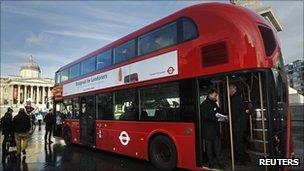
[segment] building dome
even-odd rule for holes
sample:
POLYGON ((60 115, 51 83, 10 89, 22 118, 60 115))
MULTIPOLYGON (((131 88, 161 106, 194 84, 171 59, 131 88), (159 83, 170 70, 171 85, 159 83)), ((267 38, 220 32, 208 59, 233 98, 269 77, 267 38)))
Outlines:
POLYGON ((21 65, 20 72, 21 77, 38 78, 40 77, 41 71, 41 70, 39 66, 33 59, 32 54, 27 61, 25 63, 21 65))

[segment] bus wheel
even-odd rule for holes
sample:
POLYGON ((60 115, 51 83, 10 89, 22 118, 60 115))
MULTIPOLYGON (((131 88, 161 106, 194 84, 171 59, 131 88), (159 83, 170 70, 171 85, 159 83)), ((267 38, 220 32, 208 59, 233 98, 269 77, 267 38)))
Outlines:
POLYGON ((72 141, 71 143, 71 133, 70 129, 66 127, 65 129, 64 127, 64 133, 63 137, 66 144, 66 145, 70 146, 68 145, 71 145, 72 141))
POLYGON ((176 167, 177 163, 177 152, 174 144, 168 137, 161 135, 152 139, 149 146, 149 159, 155 167, 156 167, 162 170, 172 170, 176 167))

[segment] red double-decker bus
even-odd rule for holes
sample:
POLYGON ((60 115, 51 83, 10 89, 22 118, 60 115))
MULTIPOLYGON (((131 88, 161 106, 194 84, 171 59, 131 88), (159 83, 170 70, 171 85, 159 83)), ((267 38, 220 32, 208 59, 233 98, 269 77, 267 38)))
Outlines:
MULTIPOLYGON (((205 3, 188 7, 151 24, 60 68, 55 75, 56 84, 53 89, 54 97, 54 110, 58 119, 56 133, 62 136, 67 145, 74 143, 150 161, 158 168, 166 170, 171 170, 177 167, 196 170, 204 168, 206 152, 205 142, 202 136, 202 127, 204 123, 202 119, 200 105, 207 95, 208 88, 216 88, 219 93, 218 105, 232 119, 229 85, 233 83, 241 94, 249 112, 246 116, 247 124, 246 128, 247 150, 253 167, 257 167, 255 162, 259 158, 283 158, 291 156, 290 112, 288 106, 288 99, 287 78, 284 71, 280 47, 276 33, 270 24, 260 16, 249 10, 242 7, 227 4, 215 3, 205 3)), ((223 153, 231 169, 242 168, 235 163, 234 120, 229 118, 229 122, 220 122, 220 134, 223 153)))

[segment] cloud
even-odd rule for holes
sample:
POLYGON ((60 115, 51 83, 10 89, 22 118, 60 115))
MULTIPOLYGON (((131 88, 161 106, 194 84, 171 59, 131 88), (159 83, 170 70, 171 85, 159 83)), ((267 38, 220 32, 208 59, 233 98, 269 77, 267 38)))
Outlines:
MULTIPOLYGON (((145 19, 133 15, 129 15, 122 13, 116 13, 111 11, 101 10, 97 7, 86 4, 81 4, 81 16, 73 15, 67 12, 63 13, 58 9, 58 13, 47 11, 40 9, 35 9, 35 7, 42 7, 33 5, 34 6, 27 5, 25 9, 23 6, 17 5, 6 4, 0 9, 5 12, 21 15, 28 17, 32 19, 38 20, 43 23, 47 25, 46 30, 42 32, 49 33, 59 35, 98 40, 109 42, 116 40, 119 37, 111 35, 119 35, 116 33, 122 30, 130 31, 131 28, 130 25, 135 25, 143 22, 145 19)), ((38 35, 31 35, 26 39, 26 43, 31 46, 36 45, 40 46, 49 42, 50 42, 50 37, 47 37, 45 34, 41 33, 38 35)), ((77 10, 77 5, 71 9, 77 10)), ((56 5, 50 5, 54 8, 56 5)))
POLYGON ((45 52, 39 52, 39 51, 34 52, 24 51, 13 50, 9 51, 5 51, 1 52, 1 57, 3 61, 3 56, 6 56, 6 58, 12 57, 16 60, 17 59, 21 60, 21 65, 31 54, 34 58, 34 60, 35 60, 39 59, 38 63, 41 61, 39 60, 43 60, 43 62, 47 61, 48 62, 58 62, 62 64, 62 63, 66 63, 71 62, 71 59, 65 58, 59 55, 45 52))
POLYGON ((7 62, 2 62, 2 60, 0 65, 1 67, 1 77, 5 76, 6 75, 19 75, 19 68, 18 70, 16 66, 17 66, 21 65, 20 64, 16 62, 15 63, 7 62))
POLYGON ((32 46, 36 46, 34 45, 41 46, 46 45, 52 41, 51 37, 46 35, 46 34, 41 33, 37 35, 31 34, 28 38, 27 37, 25 41, 27 45, 32 46))
POLYGON ((90 31, 72 30, 47 30, 46 33, 58 35, 65 36, 70 36, 74 37, 83 38, 91 39, 100 40, 108 42, 111 42, 117 39, 119 37, 109 35, 107 34, 99 33, 95 33, 90 31))
MULTIPOLYGON (((22 63, 14 62, 15 63, 7 62, 1 62, 1 77, 9 75, 14 75, 19 76, 20 72, 20 70, 19 70, 22 63)), ((41 71, 41 76, 43 77, 52 78, 53 80, 56 71, 61 67, 59 62, 57 65, 54 65, 50 66, 46 64, 47 65, 40 65, 41 71)))
POLYGON ((35 52, 31 53, 31 52, 12 50, 14 51, 9 51, 1 52, 1 76, 8 75, 19 75, 19 70, 21 65, 28 59, 29 55, 32 55, 40 67, 42 71, 42 76, 46 77, 53 78, 54 76, 55 71, 59 69, 62 65, 73 61, 75 59, 69 58, 65 58, 55 54, 44 52, 35 52), (14 59, 14 62, 10 61, 7 61, 10 59, 14 59))

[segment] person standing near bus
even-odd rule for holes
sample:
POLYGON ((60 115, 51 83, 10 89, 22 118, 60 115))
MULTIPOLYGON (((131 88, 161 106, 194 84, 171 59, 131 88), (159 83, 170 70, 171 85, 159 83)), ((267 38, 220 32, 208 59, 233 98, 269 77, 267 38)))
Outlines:
POLYGON ((213 168, 216 163, 222 168, 225 168, 225 165, 223 161, 223 157, 221 155, 221 150, 220 133, 218 121, 219 119, 217 116, 221 113, 222 113, 216 102, 217 100, 218 95, 217 90, 213 89, 208 90, 208 95, 205 101, 204 100, 200 106, 200 110, 202 118, 202 131, 203 135, 201 136, 205 139, 208 161, 208 166, 209 168, 213 168))
POLYGON ((44 122, 46 123, 45 130, 46 130, 44 140, 45 138, 45 144, 47 144, 47 137, 48 139, 50 144, 54 142, 51 141, 52 132, 53 128, 54 127, 56 118, 55 118, 53 114, 52 109, 49 110, 49 113, 46 114, 44 118, 44 122))
POLYGON ((236 161, 238 164, 245 165, 246 157, 246 151, 245 153, 246 148, 245 141, 244 142, 245 137, 244 132, 245 134, 247 123, 246 118, 244 101, 243 100, 240 93, 237 91, 237 87, 235 84, 231 84, 229 87, 230 94, 231 98, 231 110, 233 127, 234 139, 235 145, 236 161))
POLYGON ((16 152, 17 157, 20 157, 22 150, 23 155, 27 154, 26 153, 26 151, 25 151, 27 147, 28 141, 29 132, 31 128, 31 123, 30 116, 25 112, 24 108, 20 108, 18 113, 13 119, 13 124, 15 135, 16 144, 17 148, 17 154, 16 152))
POLYGON ((2 133, 4 136, 2 144, 2 160, 3 162, 5 158, 8 151, 8 148, 7 150, 6 146, 9 141, 10 136, 13 137, 13 133, 12 120, 12 115, 13 111, 12 108, 8 108, 7 111, 4 116, 0 119, 2 129, 2 133))

